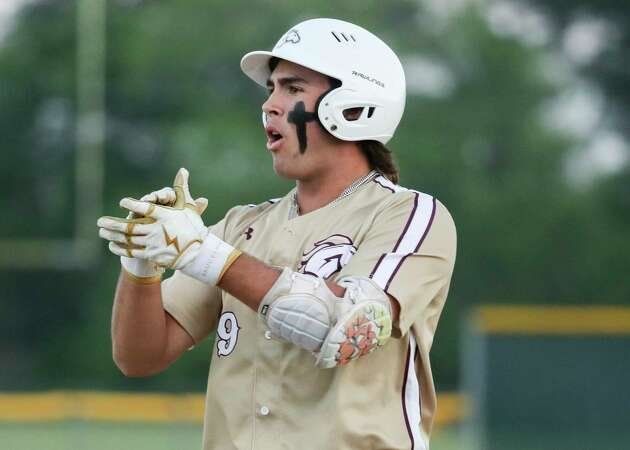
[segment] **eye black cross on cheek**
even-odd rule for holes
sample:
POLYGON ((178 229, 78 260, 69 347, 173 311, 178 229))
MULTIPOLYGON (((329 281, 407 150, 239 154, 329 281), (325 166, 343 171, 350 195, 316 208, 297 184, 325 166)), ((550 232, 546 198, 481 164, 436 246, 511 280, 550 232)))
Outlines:
POLYGON ((296 126, 300 149, 300 153, 304 153, 306 149, 307 145, 306 126, 307 122, 313 121, 317 120, 317 112, 307 112, 305 109, 305 105, 303 101, 298 101, 295 105, 293 111, 289 112, 287 120, 296 126))

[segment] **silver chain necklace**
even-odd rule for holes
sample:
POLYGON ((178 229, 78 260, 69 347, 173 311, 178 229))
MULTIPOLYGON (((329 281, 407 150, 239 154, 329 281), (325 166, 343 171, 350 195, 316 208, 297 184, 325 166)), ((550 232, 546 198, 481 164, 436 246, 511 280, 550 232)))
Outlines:
MULTIPOLYGON (((338 196, 338 197, 325 206, 332 206, 334 205, 357 190, 361 186, 370 181, 380 174, 378 171, 372 170, 372 171, 356 180, 338 196)), ((297 189, 292 196, 292 202, 291 207, 289 213, 289 219, 296 217, 300 214, 299 206, 297 200, 297 189)))

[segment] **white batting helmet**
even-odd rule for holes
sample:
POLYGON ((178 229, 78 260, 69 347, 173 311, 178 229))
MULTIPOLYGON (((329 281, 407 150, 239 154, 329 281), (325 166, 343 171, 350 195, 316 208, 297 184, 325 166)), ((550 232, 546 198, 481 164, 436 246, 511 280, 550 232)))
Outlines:
POLYGON ((271 51, 257 51, 246 54, 241 61, 241 67, 244 73, 260 85, 265 86, 270 74, 269 60, 274 57, 295 63, 341 81, 341 86, 327 93, 320 101, 317 112, 321 124, 334 136, 345 141, 375 140, 385 144, 392 137, 404 111, 406 92, 404 71, 399 59, 386 43, 370 32, 356 25, 336 19, 319 18, 301 22, 286 32, 271 51), (362 107, 361 115, 355 121, 344 118, 343 110, 362 107))

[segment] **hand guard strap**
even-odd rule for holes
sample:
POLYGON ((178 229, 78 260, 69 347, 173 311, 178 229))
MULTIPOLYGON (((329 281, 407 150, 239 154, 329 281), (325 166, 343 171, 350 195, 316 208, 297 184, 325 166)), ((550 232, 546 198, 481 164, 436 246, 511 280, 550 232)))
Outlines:
POLYGON ((236 260, 241 254, 243 253, 212 234, 208 232, 205 238, 197 256, 187 265, 183 267, 182 272, 207 284, 213 285, 217 285, 227 270, 236 260))
POLYGON ((262 300, 259 309, 259 316, 265 321, 273 335, 315 353, 317 367, 329 368, 344 364, 368 354, 385 343, 390 336, 392 323, 391 308, 388 297, 372 280, 362 277, 344 277, 338 283, 347 289, 343 298, 336 297, 330 290, 323 279, 297 273, 285 268, 279 278, 262 300))

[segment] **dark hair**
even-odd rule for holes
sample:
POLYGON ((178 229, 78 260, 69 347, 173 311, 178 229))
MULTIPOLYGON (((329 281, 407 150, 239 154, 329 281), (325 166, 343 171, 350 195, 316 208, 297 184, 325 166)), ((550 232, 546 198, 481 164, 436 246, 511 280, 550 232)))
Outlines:
POLYGON ((268 66, 271 74, 274 71, 278 64, 279 64, 280 60, 278 57, 271 57, 268 62, 268 66))
POLYGON ((399 171, 393 159, 391 151, 385 145, 380 142, 372 140, 357 141, 358 147, 367 159, 371 169, 379 171, 394 184, 398 184, 399 180, 399 171))
MULTIPOLYGON (((378 171, 395 184, 399 183, 399 171, 393 159, 391 151, 383 144, 377 141, 372 140, 356 141, 359 148, 367 160, 371 169, 378 171)), ((281 60, 276 57, 271 57, 268 64, 271 73, 273 72, 281 60)), ((331 89, 328 92, 341 86, 341 81, 335 78, 328 77, 331 89)))

